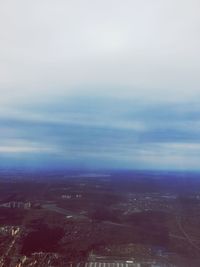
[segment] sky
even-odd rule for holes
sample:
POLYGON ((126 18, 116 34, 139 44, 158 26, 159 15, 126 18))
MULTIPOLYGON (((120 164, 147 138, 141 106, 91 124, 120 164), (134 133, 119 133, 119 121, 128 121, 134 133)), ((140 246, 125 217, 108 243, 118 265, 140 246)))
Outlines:
POLYGON ((200 18, 199 14, 200 4, 199 0, 100 0, 33 0, 0 0, 0 167, 95 169, 115 169, 200 170, 200 18))

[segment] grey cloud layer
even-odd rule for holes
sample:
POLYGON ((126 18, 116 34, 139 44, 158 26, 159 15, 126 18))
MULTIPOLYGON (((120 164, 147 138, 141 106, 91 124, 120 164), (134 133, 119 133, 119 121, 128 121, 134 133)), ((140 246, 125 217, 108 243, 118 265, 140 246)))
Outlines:
POLYGON ((6 152, 6 157, 19 153, 19 159, 23 160, 27 154, 33 155, 37 152, 42 163, 41 155, 49 160, 58 157, 64 165, 72 161, 78 165, 101 167, 105 165, 105 161, 112 169, 117 163, 119 168, 182 168, 199 169, 200 145, 200 123, 199 116, 200 108, 192 109, 194 105, 188 103, 174 104, 168 104, 161 106, 148 105, 131 101, 109 99, 93 98, 91 104, 87 103, 88 97, 83 102, 83 98, 69 99, 63 100, 56 104, 55 102, 42 107, 38 106, 38 111, 33 107, 22 107, 23 112, 18 112, 16 116, 8 117, 3 116, 1 119, 0 144, 0 153, 2 157, 6 152), (60 106, 60 102, 67 103, 60 106))

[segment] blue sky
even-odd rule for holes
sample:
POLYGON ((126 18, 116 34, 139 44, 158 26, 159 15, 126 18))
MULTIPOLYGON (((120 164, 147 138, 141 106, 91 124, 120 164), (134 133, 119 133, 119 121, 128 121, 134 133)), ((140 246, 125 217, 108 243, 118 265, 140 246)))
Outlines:
POLYGON ((200 6, 199 1, 159 0, 117 1, 80 1, 44 0, 28 2, 24 0, 14 1, 4 1, 0 2, 0 95, 0 167, 44 167, 100 169, 120 168, 125 169, 164 169, 195 170, 199 169, 200 155, 200 79, 199 75, 200 63, 200 18, 198 12, 200 6))

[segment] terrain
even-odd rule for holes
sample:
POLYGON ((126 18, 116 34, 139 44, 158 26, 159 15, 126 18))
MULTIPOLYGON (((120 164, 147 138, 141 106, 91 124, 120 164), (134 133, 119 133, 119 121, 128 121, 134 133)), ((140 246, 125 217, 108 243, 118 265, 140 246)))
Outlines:
POLYGON ((152 266, 200 266, 200 174, 193 172, 182 173, 178 172, 138 171, 107 171, 103 172, 61 171, 44 171, 0 170, 0 266, 75 266, 102 262, 131 263, 141 267, 152 266))

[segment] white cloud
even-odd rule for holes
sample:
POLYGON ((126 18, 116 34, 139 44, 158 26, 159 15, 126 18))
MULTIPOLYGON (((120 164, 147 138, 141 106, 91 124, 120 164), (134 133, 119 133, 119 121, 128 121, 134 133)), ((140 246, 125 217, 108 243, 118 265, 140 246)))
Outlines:
POLYGON ((200 40, 199 35, 200 19, 198 10, 200 6, 199 1, 195 0, 188 1, 174 0, 165 1, 151 0, 99 1, 90 0, 84 1, 78 0, 72 1, 38 0, 34 1, 18 0, 3 0, 0 4, 0 59, 0 70, 1 76, 0 80, 1 104, 15 103, 45 96, 49 97, 53 94, 64 95, 84 93, 88 91, 87 87, 94 88, 93 94, 105 94, 129 96, 134 96, 163 99, 188 99, 199 94, 200 80, 199 76, 200 60, 200 40))
POLYGON ((56 147, 52 147, 48 144, 46 145, 44 144, 31 141, 13 138, 9 139, 4 139, 4 140, 0 142, 0 155, 3 154, 9 154, 11 155, 16 154, 31 153, 29 154, 36 153, 55 153, 57 152, 55 148, 56 147))

